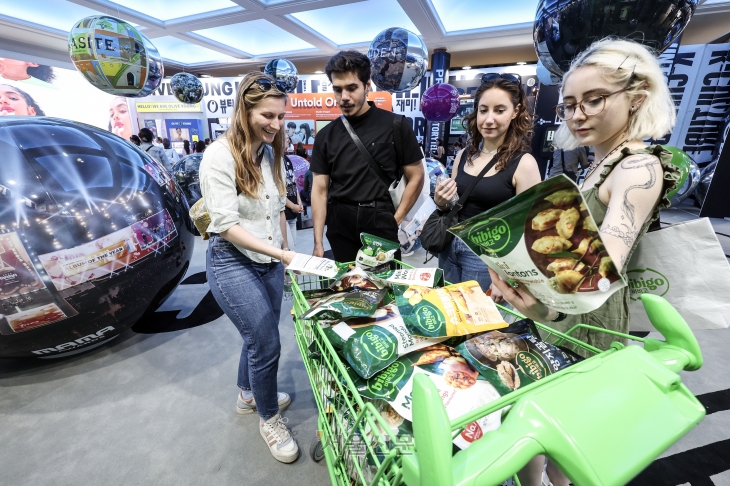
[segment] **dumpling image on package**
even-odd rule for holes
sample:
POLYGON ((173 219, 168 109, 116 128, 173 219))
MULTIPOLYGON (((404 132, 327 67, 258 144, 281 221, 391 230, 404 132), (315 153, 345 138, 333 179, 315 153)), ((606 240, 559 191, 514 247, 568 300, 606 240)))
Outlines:
POLYGON ((542 182, 491 209, 451 227, 448 231, 460 238, 489 267, 504 279, 519 282, 536 298, 550 308, 568 314, 582 314, 599 308, 612 294, 626 285, 626 280, 618 271, 601 238, 595 220, 576 184, 563 174, 542 182))
POLYGON ((471 338, 454 348, 467 361, 503 395, 565 368, 584 359, 569 351, 542 341, 532 320, 525 319, 516 322, 504 329, 497 331, 491 331, 471 338))
POLYGON ((433 289, 415 285, 394 287, 396 302, 406 324, 413 334, 431 337, 460 336, 506 327, 507 324, 491 298, 487 296, 475 280, 433 289))
POLYGON ((362 243, 362 247, 358 252, 356 258, 356 265, 362 268, 369 268, 378 266, 393 260, 396 252, 400 248, 400 244, 396 242, 363 232, 360 237, 362 243))

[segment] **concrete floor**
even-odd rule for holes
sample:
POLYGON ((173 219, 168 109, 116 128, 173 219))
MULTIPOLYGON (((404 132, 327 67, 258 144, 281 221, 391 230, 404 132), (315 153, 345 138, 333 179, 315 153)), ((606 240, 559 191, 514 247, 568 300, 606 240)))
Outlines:
MULTIPOLYGON (((291 394, 294 401, 285 414, 303 453, 293 465, 282 465, 272 458, 258 432, 257 415, 239 416, 235 413, 236 377, 241 338, 225 316, 207 324, 182 331, 140 335, 130 330, 98 349, 62 360, 0 360, 0 485, 238 485, 243 484, 290 485, 330 484, 326 467, 310 460, 307 451, 316 431, 317 410, 294 337, 289 303, 285 303, 280 326, 283 348, 279 377, 279 388, 291 394)), ((730 388, 730 330, 697 332, 705 357, 705 366, 698 372, 682 374, 685 382, 696 395, 730 388)), ((667 456, 730 438, 730 411, 714 413, 668 451, 667 456)), ((183 285, 159 311, 178 311, 180 319, 190 313, 207 292, 207 284, 183 285)), ((188 276, 204 271, 204 255, 207 244, 198 238, 188 276)), ((312 252, 312 229, 298 232, 297 251, 312 252)), ((693 217, 691 208, 666 211, 663 221, 676 222, 693 217)), ((730 485, 730 471, 711 477, 716 486, 730 485)), ((421 249, 405 261, 422 267, 425 254, 421 249)), ((714 220, 716 231, 730 235, 729 221, 714 220)), ((730 238, 721 238, 726 253, 730 255, 730 238)), ((670 477, 661 484, 674 485, 670 477)))

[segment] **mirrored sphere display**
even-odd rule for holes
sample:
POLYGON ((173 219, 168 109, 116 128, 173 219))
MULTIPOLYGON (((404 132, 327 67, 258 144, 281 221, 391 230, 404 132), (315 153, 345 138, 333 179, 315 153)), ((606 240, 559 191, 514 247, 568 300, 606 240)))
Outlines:
POLYGON ((143 97, 152 93, 159 85, 164 75, 163 65, 158 51, 148 38, 127 22, 113 17, 102 15, 84 18, 75 24, 69 33, 68 44, 71 59, 78 71, 93 85, 99 89, 108 93, 128 97, 143 97))
POLYGON ((294 155, 288 155, 293 167, 298 191, 301 191, 304 187, 304 181, 305 175, 310 166, 309 161, 301 157, 294 155))
POLYGON ((652 49, 658 54, 664 51, 682 32, 690 20, 698 4, 698 0, 642 0, 626 2, 619 2, 615 0, 539 0, 533 30, 534 44, 539 60, 551 72, 561 77, 569 68, 571 60, 595 41, 611 36, 637 41, 652 49))
POLYGON ((179 160, 173 167, 172 171, 177 183, 183 191, 189 206, 193 206, 202 196, 199 177, 199 167, 204 155, 196 153, 188 155, 179 160))
POLYGON ((203 97, 204 88, 200 80, 192 74, 186 73, 180 73, 173 75, 170 81, 172 91, 175 97, 182 102, 192 104, 200 102, 203 97))
POLYGON ((540 83, 547 85, 556 85, 560 83, 562 79, 561 76, 556 75, 551 72, 538 60, 536 70, 536 74, 540 83))
POLYGON ((180 189, 164 167, 138 148, 105 130, 54 118, 0 119, 0 150, 4 154, 0 168, 0 357, 53 357, 76 352, 103 343, 132 326, 146 312, 153 311, 175 288, 189 266, 194 240, 187 204, 180 189))
POLYGON ((264 73, 271 77, 275 80, 277 86, 282 92, 291 93, 296 90, 298 82, 298 73, 297 69, 293 63, 286 59, 273 59, 267 63, 264 69, 264 73))
POLYGON ((393 27, 380 32, 371 43, 367 54, 371 64, 371 78, 374 84, 380 89, 391 92, 399 92, 410 91, 418 85, 425 74, 427 69, 428 52, 425 44, 419 36, 405 29, 393 27))
POLYGON ((458 111, 460 106, 458 90, 450 84, 440 83, 432 86, 427 89, 421 99, 421 110, 426 120, 437 122, 444 122, 452 119, 458 111))

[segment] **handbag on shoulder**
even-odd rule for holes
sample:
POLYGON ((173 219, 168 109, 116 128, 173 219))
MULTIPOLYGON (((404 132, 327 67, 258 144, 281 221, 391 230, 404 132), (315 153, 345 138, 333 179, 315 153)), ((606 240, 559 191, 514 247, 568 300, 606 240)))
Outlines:
MULTIPOLYGON (((482 170, 467 189, 460 197, 454 208, 447 212, 439 210, 434 211, 425 223, 419 238, 422 246, 425 250, 433 254, 441 252, 450 244, 454 237, 451 233, 448 233, 448 228, 452 226, 455 218, 472 192, 476 185, 484 176, 497 162, 497 154, 492 159, 482 170)), ((458 167, 463 169, 468 151, 464 148, 458 167)))

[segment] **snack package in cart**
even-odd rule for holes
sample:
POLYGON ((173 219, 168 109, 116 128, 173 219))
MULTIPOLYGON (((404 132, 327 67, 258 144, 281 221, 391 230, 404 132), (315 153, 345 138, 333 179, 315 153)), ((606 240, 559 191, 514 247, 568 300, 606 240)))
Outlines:
POLYGON ((378 308, 371 318, 363 318, 353 319, 323 328, 325 335, 330 341, 334 348, 338 350, 356 373, 363 378, 369 378, 388 366, 401 356, 438 343, 448 338, 428 338, 412 335, 401 318, 398 307, 392 303, 378 308))
POLYGON ((401 269, 391 270, 375 273, 369 272, 370 278, 378 281, 383 285, 417 285, 431 288, 434 287, 443 286, 443 270, 436 268, 403 268, 401 269))
MULTIPOLYGON (((412 422, 412 390, 414 376, 419 373, 426 374, 435 384, 450 419, 454 419, 498 399, 500 395, 494 387, 487 381, 462 357, 453 349, 442 344, 438 344, 421 350, 400 358, 384 370, 366 381, 351 374, 355 385, 362 396, 372 399, 381 399, 387 401, 395 412, 407 420, 412 422)), ((487 432, 498 428, 501 423, 501 409, 470 424, 452 442, 463 450, 487 432)))
POLYGON ((300 318, 304 320, 316 319, 321 323, 326 322, 339 321, 345 319, 359 317, 368 317, 373 315, 383 299, 386 293, 385 289, 368 291, 360 290, 332 294, 322 298, 318 301, 305 313, 300 318))
POLYGON ((455 348, 465 359, 503 395, 552 374, 584 359, 573 353, 542 341, 532 320, 524 319, 512 324, 507 328, 478 335, 466 341, 455 348))
POLYGON ((360 236, 363 245, 356 255, 356 265, 365 269, 378 266, 393 260, 396 252, 399 248, 401 244, 380 237, 363 232, 360 236))
POLYGON ((625 280, 617 271, 599 235, 597 226, 577 186, 563 174, 538 184, 496 207, 451 227, 449 231, 461 239, 493 270, 503 278, 520 282, 540 301, 551 308, 569 314, 579 314, 592 311, 601 306, 613 293, 626 285, 625 280))
POLYGON ((413 334, 431 337, 460 336, 506 327, 507 325, 491 298, 487 296, 475 280, 435 289, 415 285, 394 287, 395 298, 403 319, 413 334))

